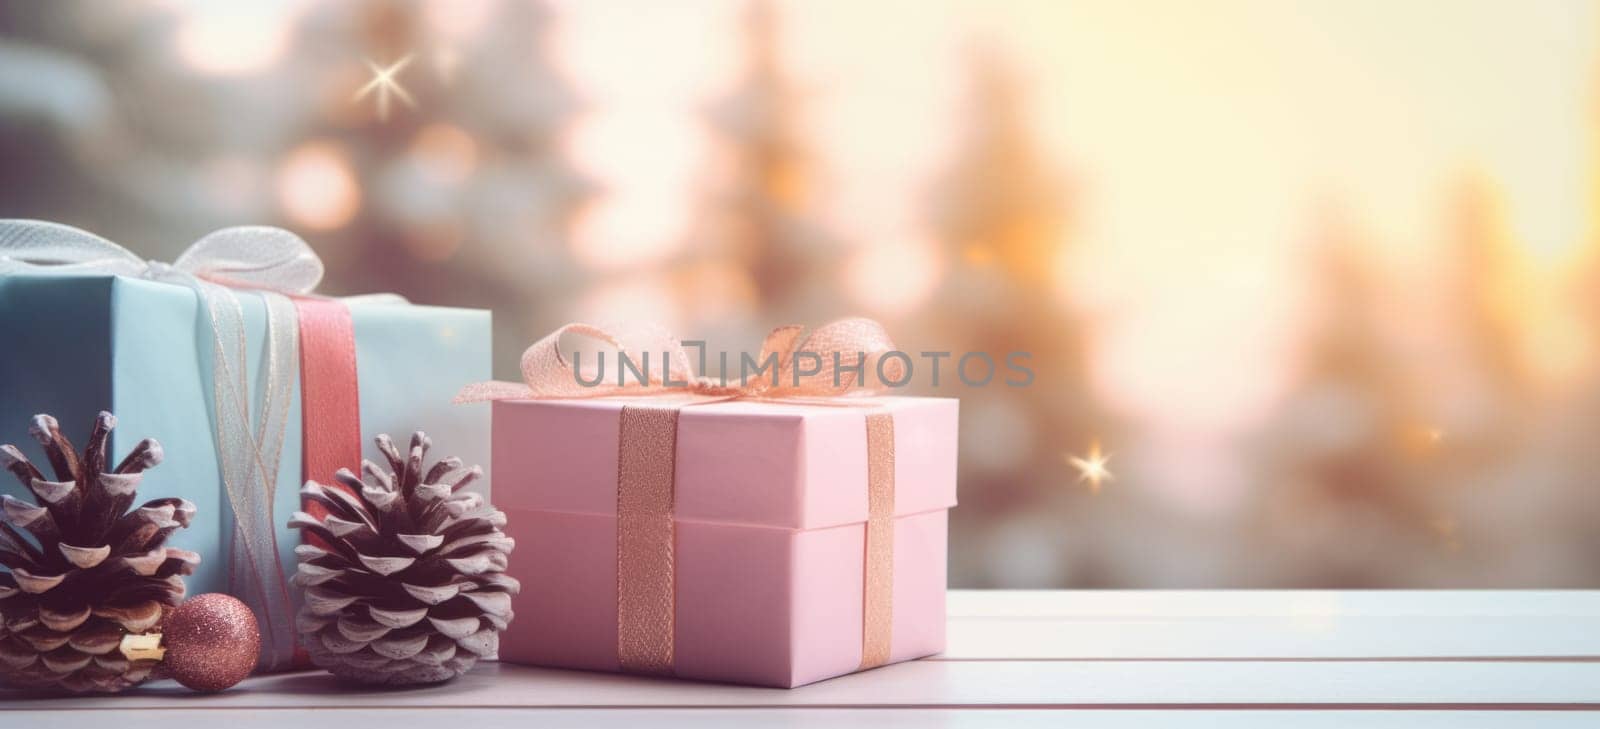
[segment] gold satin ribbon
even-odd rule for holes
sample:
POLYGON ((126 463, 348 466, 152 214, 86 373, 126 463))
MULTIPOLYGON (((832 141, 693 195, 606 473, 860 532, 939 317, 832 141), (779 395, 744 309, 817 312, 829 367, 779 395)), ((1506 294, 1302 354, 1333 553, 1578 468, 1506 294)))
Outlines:
MULTIPOLYGON (((616 523, 617 553, 618 659, 621 670, 639 674, 672 675, 674 666, 675 626, 675 530, 673 520, 675 489, 675 446, 680 405, 632 404, 623 407, 620 415, 616 523)), ((895 469, 894 422, 891 412, 871 412, 865 416, 868 512, 864 533, 862 656, 858 671, 881 666, 889 662, 892 636, 895 469)))
MULTIPOLYGON (((881 356, 895 349, 882 325, 869 319, 854 318, 832 322, 802 337, 803 327, 787 326, 772 330, 763 343, 761 360, 777 355, 777 376, 733 386, 689 373, 689 358, 677 339, 656 327, 623 336, 586 324, 567 324, 534 344, 522 356, 523 383, 487 382, 468 385, 454 398, 457 403, 510 399, 561 399, 620 395, 677 396, 680 401, 625 405, 620 413, 617 494, 618 663, 623 671, 670 676, 674 671, 675 590, 674 470, 678 411, 686 405, 742 399, 769 401, 808 399, 812 404, 857 405, 844 395, 851 392, 871 393, 886 389, 881 380, 900 381, 903 364, 881 356), (621 351, 664 353, 664 365, 652 372, 647 382, 583 387, 558 346, 562 334, 586 335, 614 345, 621 351), (835 379, 833 354, 860 359, 868 374, 882 366, 878 385, 846 369, 835 379), (797 373, 796 353, 819 354, 819 372, 797 373)), ((876 409, 865 416, 868 512, 864 536, 862 650, 860 670, 887 664, 892 643, 895 458, 893 414, 876 409)))
POLYGON ((862 659, 859 669, 863 670, 886 664, 889 660, 892 631, 895 471, 894 423, 892 413, 874 412, 866 415, 866 427, 868 499, 868 518, 865 528, 862 659))
POLYGON ((673 669, 675 637, 674 473, 678 410, 677 406, 630 405, 623 407, 620 418, 616 521, 617 556, 618 658, 621 670, 638 673, 671 675, 673 669))

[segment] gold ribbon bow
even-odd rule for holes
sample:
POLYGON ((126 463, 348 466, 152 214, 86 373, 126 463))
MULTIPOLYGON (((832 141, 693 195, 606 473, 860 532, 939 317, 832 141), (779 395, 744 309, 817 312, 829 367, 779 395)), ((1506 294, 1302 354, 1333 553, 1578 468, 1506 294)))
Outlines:
POLYGON ((469 384, 454 399, 458 403, 508 399, 560 399, 623 395, 647 395, 681 393, 729 398, 757 398, 832 397, 853 393, 874 394, 889 389, 885 382, 900 382, 906 366, 901 359, 884 356, 896 350, 883 325, 867 318, 846 318, 829 323, 806 335, 802 325, 776 327, 764 340, 758 365, 775 359, 775 370, 752 380, 730 385, 725 379, 693 375, 689 354, 680 341, 658 326, 644 325, 618 332, 582 323, 566 324, 527 348, 521 358, 522 383, 492 382, 469 384), (616 348, 619 355, 635 363, 664 362, 663 366, 642 369, 638 378, 624 384, 604 381, 587 385, 606 373, 577 370, 560 348, 562 337, 571 334, 597 339, 616 348), (801 368, 801 358, 815 365, 801 368))

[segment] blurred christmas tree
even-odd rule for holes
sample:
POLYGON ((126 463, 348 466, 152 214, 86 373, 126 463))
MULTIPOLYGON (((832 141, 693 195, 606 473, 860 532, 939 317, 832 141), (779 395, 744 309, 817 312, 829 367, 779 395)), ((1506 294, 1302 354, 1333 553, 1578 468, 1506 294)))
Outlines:
POLYGON ((759 311, 771 322, 821 322, 846 314, 835 293, 833 278, 844 246, 821 225, 813 207, 814 161, 805 147, 802 128, 804 95, 783 69, 782 14, 771 0, 754 0, 742 9, 742 73, 732 89, 709 107, 706 118, 716 140, 713 166, 695 233, 700 244, 680 272, 680 289, 690 301, 691 330, 749 341, 761 323, 730 318, 725 301, 695 305, 701 278, 728 278, 710 267, 733 266, 753 289, 744 303, 746 312, 759 311))
MULTIPOLYGON (((973 55, 964 135, 952 166, 932 192, 929 218, 947 259, 955 262, 926 312, 925 328, 938 330, 938 347, 955 352, 992 352, 996 371, 987 386, 963 390, 963 442, 970 444, 962 461, 963 508, 952 516, 953 540, 979 542, 983 531, 1044 503, 1056 503, 1050 535, 1072 531, 1090 512, 1077 506, 1093 494, 1062 454, 1083 452, 1098 438, 1114 442, 1114 426, 1096 404, 1088 380, 1084 324, 1068 307, 1059 287, 1069 229, 1068 189, 1047 167, 1030 137, 1023 94, 1011 70, 994 53, 980 52, 973 55), (1019 362, 1035 372, 1027 387, 1008 387, 1006 379, 1021 380, 1002 360, 1012 350, 1032 354, 1019 362)), ((1067 571, 1084 571, 1065 562, 1086 557, 1058 545, 1041 545, 1028 558, 1045 567, 1030 575, 1012 575, 992 565, 955 563, 958 579, 983 575, 1011 587, 1058 583, 1067 571)), ((943 362, 942 388, 960 387, 956 360, 943 362)), ((967 376, 980 381, 989 368, 976 358, 968 364, 967 376)), ((969 557, 980 558, 981 550, 968 550, 969 557)), ((949 394, 932 388, 927 394, 949 394)))
POLYGON ((1534 391, 1525 357, 1519 317, 1525 293, 1518 288, 1521 260, 1509 232, 1502 200, 1487 180, 1474 174, 1458 184, 1447 220, 1447 309, 1456 313, 1455 331, 1461 356, 1453 358, 1453 371, 1466 380, 1456 398, 1456 412, 1443 414, 1454 440, 1463 445, 1470 439, 1477 448, 1511 445, 1517 434, 1518 406, 1529 402, 1534 391))
MULTIPOLYGON (((1551 435, 1543 441, 1568 469, 1560 492, 1566 496, 1561 521, 1545 527, 1555 533, 1584 535, 1576 541, 1577 553, 1571 563, 1569 572, 1585 576, 1570 584, 1585 586, 1600 582, 1600 531, 1592 527, 1600 520, 1600 499, 1591 498, 1595 473, 1600 472, 1600 450, 1593 447, 1592 426, 1600 420, 1600 370, 1593 366, 1600 346, 1600 283, 1600 92, 1600 83, 1591 83, 1587 94, 1590 112, 1587 121, 1590 157, 1586 170, 1589 190, 1586 238, 1582 247, 1569 301, 1578 314, 1577 319, 1588 333, 1584 353, 1590 365, 1586 370, 1589 375, 1558 408, 1551 435), (1582 498, 1572 499, 1570 494, 1584 494, 1582 498)), ((1559 575, 1568 565, 1557 563, 1555 567, 1559 575)))
MULTIPOLYGON (((362 2, 351 23, 328 23, 320 28, 326 41, 347 49, 346 59, 365 57, 379 70, 396 69, 394 78, 416 102, 384 113, 376 88, 321 117, 300 150, 326 148, 349 159, 359 188, 370 198, 349 223, 332 234, 341 253, 333 269, 344 284, 360 290, 401 290, 430 303, 496 308, 496 339, 503 342, 528 342, 562 322, 550 303, 577 293, 578 282, 565 242, 571 216, 588 192, 560 155, 561 132, 577 110, 575 96, 553 69, 547 43, 550 15, 540 2, 495 4, 473 23, 426 22, 415 6, 385 2, 362 2)), ((354 80, 366 85, 372 78, 359 76, 354 80)))
POLYGON ((252 28, 258 43, 221 49, 216 37, 230 35, 206 17, 185 17, 164 8, 65 0, 61 2, 0 5, 0 133, 0 178, 8 192, 0 202, 0 215, 54 219, 102 233, 146 256, 169 259, 198 236, 221 225, 272 221, 272 200, 268 154, 285 146, 306 113, 304 106, 278 103, 278 93, 303 81, 296 67, 286 67, 271 76, 261 73, 261 61, 274 59, 286 45, 278 34, 290 21, 273 13, 252 28))
POLYGON ((1491 178, 1474 173, 1455 185, 1448 228, 1451 267, 1446 267, 1446 310, 1457 315, 1453 325, 1458 356, 1451 358, 1452 367, 1438 373, 1432 389, 1443 426, 1443 444, 1428 480, 1443 493, 1450 522, 1461 534, 1457 542, 1471 560, 1434 566, 1431 574, 1446 574, 1441 583, 1453 587, 1516 587, 1557 584, 1582 585, 1571 577, 1597 573, 1591 565, 1600 540, 1570 536, 1589 533, 1600 508, 1591 493, 1594 481, 1593 412, 1579 412, 1576 421, 1566 392, 1553 404, 1530 364, 1527 326, 1544 311, 1530 310, 1530 271, 1507 220, 1506 202, 1491 178))
POLYGON ((1257 446, 1263 476, 1260 497, 1250 501, 1255 522, 1248 530, 1284 574, 1252 577, 1272 585, 1312 578, 1316 587, 1398 587, 1416 579, 1415 562, 1430 551, 1435 538, 1452 547, 1456 525, 1437 508, 1435 495, 1422 488, 1417 476, 1443 435, 1419 415, 1401 355, 1391 345, 1393 303, 1386 283, 1363 254, 1362 241, 1342 215, 1330 211, 1319 219, 1310 261, 1316 287, 1312 318, 1304 334, 1301 372, 1277 414, 1267 423, 1257 446))
POLYGON ((497 337, 517 343, 559 323, 551 302, 579 286, 566 252, 567 219, 586 193, 559 153, 560 134, 577 105, 547 56, 549 15, 539 3, 442 4, 376 2, 182 7, 63 2, 0 7, 7 42, 0 46, 1 176, 9 191, 0 214, 57 219, 102 233, 150 258, 171 259, 190 241, 217 227, 250 223, 283 225, 308 239, 328 265, 326 293, 397 291, 421 303, 497 308, 497 337), (356 94, 385 71, 390 81, 356 94))

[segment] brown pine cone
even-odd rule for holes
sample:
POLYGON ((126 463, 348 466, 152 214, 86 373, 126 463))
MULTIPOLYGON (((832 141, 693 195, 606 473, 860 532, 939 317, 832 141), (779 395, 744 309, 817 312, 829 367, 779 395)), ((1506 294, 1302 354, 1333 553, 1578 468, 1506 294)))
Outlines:
POLYGON ((506 517, 476 493, 455 493, 482 475, 481 467, 462 469, 459 458, 447 458, 424 470, 424 456, 431 443, 420 431, 412 437, 409 454, 403 459, 388 436, 379 436, 375 442, 390 464, 388 472, 363 460, 364 480, 342 468, 335 476, 344 489, 307 482, 301 496, 327 509, 324 518, 298 512, 289 525, 307 531, 308 543, 296 548, 300 563, 293 581, 306 588, 305 604, 296 623, 313 662, 339 676, 366 683, 409 684, 448 680, 470 669, 479 657, 496 654, 499 634, 512 618, 511 597, 519 591, 518 581, 504 574, 514 542, 501 531, 506 517))
POLYGON ((4 521, 0 523, 0 562, 10 573, 0 573, 0 679, 17 686, 85 692, 115 692, 145 680, 157 662, 129 659, 118 649, 125 634, 149 632, 161 622, 164 610, 176 606, 186 593, 182 575, 191 574, 200 557, 195 553, 163 546, 172 531, 189 525, 196 509, 190 501, 176 498, 157 499, 129 512, 144 471, 161 462, 162 448, 152 438, 141 441, 114 469, 106 470, 108 437, 117 420, 109 412, 99 413, 81 458, 50 415, 35 415, 30 432, 44 449, 57 480, 48 480, 14 445, 0 445, 0 465, 13 473, 35 496, 39 505, 3 496, 4 521), (31 541, 16 529, 31 533, 31 541))

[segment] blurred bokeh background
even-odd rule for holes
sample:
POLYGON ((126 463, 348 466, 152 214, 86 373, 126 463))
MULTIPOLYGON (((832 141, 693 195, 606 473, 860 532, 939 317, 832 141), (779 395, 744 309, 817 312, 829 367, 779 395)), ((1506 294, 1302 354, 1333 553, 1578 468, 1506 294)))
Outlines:
POLYGON ((1032 387, 932 388, 921 370, 915 390, 962 398, 960 507, 952 513, 951 585, 966 587, 1600 587, 1600 64, 1596 4, 1577 0, 1505 2, 1003 0, 999 2, 702 1, 696 2, 61 0, 0 4, 0 216, 48 218, 97 231, 149 257, 168 258, 212 228, 251 221, 299 231, 328 262, 327 293, 397 291, 418 302, 494 309, 498 374, 512 378, 521 346, 564 321, 656 320, 730 351, 751 347, 770 326, 862 313, 885 320, 904 349, 1034 353, 1032 387))

